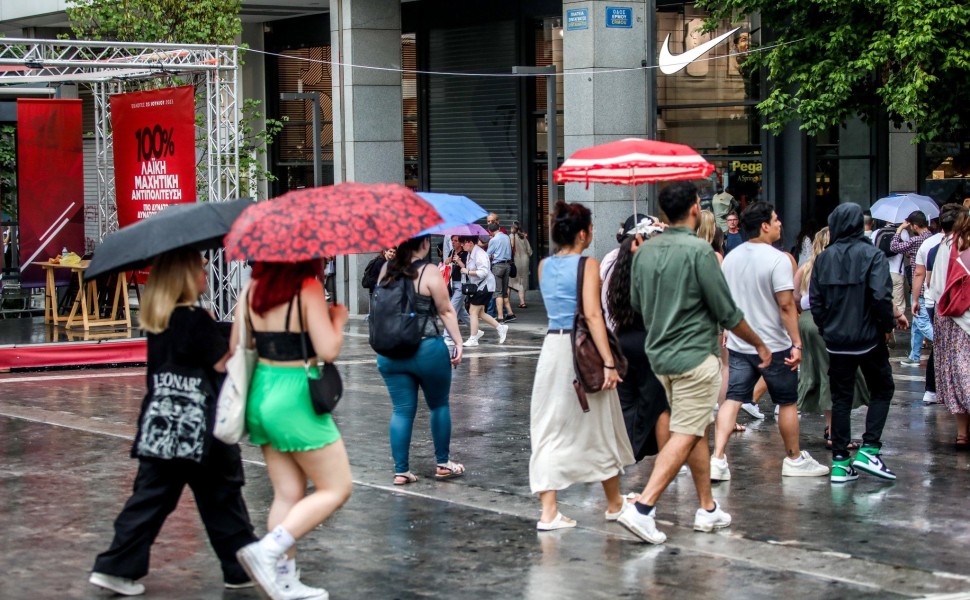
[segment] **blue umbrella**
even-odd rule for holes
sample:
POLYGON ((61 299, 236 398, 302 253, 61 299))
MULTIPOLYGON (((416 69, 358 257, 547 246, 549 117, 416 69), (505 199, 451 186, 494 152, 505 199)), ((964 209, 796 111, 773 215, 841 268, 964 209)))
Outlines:
POLYGON ((896 194, 880 199, 869 208, 873 218, 893 223, 902 223, 909 214, 915 211, 922 211, 929 220, 938 217, 940 213, 938 204, 931 197, 910 193, 896 194))
POLYGON ((418 195, 434 207, 443 219, 442 223, 424 230, 417 235, 441 234, 444 230, 472 223, 487 216, 488 212, 475 202, 464 196, 425 192, 418 192, 418 195))

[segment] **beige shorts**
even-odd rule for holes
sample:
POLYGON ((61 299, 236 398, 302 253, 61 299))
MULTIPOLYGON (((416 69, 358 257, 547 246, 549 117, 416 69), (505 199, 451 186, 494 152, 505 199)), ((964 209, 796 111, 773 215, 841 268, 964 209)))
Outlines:
POLYGON ((720 358, 711 354, 700 365, 685 373, 673 375, 656 375, 665 389, 671 409, 670 432, 699 436, 705 436, 708 426, 714 421, 713 410, 721 385, 722 378, 720 358))

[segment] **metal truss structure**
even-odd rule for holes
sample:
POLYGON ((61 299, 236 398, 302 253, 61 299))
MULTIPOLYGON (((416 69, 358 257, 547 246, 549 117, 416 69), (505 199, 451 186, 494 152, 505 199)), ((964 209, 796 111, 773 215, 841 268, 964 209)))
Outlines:
MULTIPOLYGON (((192 84, 196 91, 198 175, 198 194, 201 201, 225 201, 239 197, 239 164, 241 99, 238 94, 238 46, 223 46, 0 38, 0 86, 12 84, 72 83, 89 87, 94 99, 99 241, 118 227, 112 148, 113 144, 109 98, 114 94, 173 85, 192 84)), ((241 286, 243 264, 224 261, 221 250, 212 253, 209 263, 210 287, 206 298, 218 319, 231 320, 241 286)))

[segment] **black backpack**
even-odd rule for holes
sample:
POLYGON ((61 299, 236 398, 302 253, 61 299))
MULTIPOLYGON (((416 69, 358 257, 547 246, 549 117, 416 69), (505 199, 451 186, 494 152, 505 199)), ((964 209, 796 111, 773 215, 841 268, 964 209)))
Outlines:
POLYGON ((373 289, 376 284, 379 277, 380 271, 386 261, 382 255, 379 255, 372 259, 365 267, 361 281, 361 286, 366 289, 373 289))
POLYGON ((891 250, 891 244, 896 230, 892 226, 888 226, 877 231, 874 236, 873 243, 888 258, 898 255, 897 253, 891 250))
MULTIPOLYGON (((378 354, 390 358, 405 358, 415 355, 422 341, 425 323, 429 315, 417 313, 415 301, 416 294, 414 281, 410 278, 400 277, 390 281, 385 280, 374 287, 369 316, 369 344, 378 354)), ((419 263, 418 267, 421 271, 421 277, 424 273, 423 263, 419 263)))

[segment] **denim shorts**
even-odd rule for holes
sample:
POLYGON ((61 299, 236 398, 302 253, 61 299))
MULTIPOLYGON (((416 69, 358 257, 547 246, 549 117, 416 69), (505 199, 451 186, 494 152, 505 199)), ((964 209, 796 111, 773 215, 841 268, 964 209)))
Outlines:
POLYGON ((790 350, 772 353, 772 359, 770 365, 762 370, 759 366, 761 359, 758 354, 745 354, 729 349, 729 380, 727 394, 727 399, 743 402, 753 401, 753 391, 758 379, 763 376, 772 400, 777 405, 796 404, 798 397, 798 372, 783 362, 790 357, 790 350))

